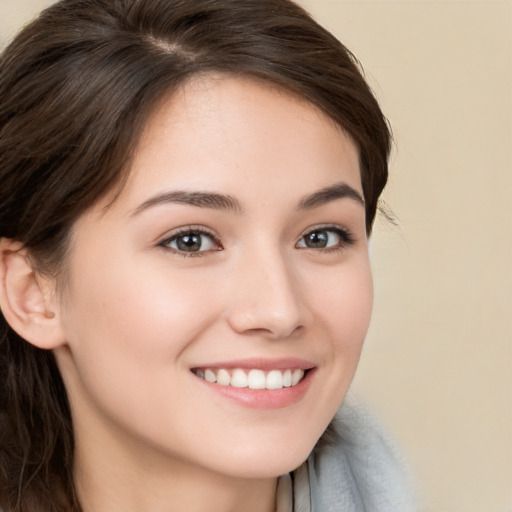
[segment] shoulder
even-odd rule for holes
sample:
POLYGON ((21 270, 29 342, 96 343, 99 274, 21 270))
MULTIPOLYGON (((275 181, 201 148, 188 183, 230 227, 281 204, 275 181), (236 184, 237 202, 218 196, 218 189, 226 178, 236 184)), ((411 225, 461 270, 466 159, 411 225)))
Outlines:
POLYGON ((334 431, 329 439, 321 441, 316 447, 308 460, 312 512, 368 511, 377 512, 416 512, 413 493, 405 464, 397 449, 372 415, 359 406, 346 404, 339 410, 333 422, 334 431))

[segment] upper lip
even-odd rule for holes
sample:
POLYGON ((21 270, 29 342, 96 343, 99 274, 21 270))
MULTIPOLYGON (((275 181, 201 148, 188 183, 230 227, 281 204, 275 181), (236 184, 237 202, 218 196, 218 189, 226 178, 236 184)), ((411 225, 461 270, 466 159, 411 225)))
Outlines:
POLYGON ((292 358, 278 358, 274 359, 266 358, 252 358, 240 359, 195 365, 191 368, 225 369, 259 369, 268 371, 273 370, 299 369, 306 370, 312 369, 316 366, 313 362, 300 358, 290 357, 292 358))

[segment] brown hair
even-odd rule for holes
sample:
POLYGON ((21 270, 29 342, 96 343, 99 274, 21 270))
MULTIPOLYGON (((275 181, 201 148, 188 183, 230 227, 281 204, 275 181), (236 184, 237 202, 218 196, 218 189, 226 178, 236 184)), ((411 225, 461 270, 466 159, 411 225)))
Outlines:
MULTIPOLYGON (((304 10, 288 0, 63 0, 50 7, 22 31, 0 57, 0 236, 21 241, 30 251, 37 270, 56 276, 61 272, 71 227, 81 214, 123 181, 144 122, 160 98, 197 73, 215 72, 255 76, 294 92, 318 106, 340 125, 358 144, 368 234, 374 219, 380 194, 386 182, 390 140, 389 128, 352 54, 334 37, 314 21, 304 10)), ((8 511, 49 511, 80 510, 72 485, 73 431, 65 389, 52 353, 37 349, 18 336, 0 314, 0 504, 8 511)))

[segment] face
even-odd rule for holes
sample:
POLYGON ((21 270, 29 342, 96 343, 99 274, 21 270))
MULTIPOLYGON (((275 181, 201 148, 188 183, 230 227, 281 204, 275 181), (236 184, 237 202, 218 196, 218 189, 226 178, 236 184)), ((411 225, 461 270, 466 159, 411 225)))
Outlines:
POLYGON ((86 448, 91 439, 115 441, 136 456, 158 456, 168 463, 230 475, 253 477, 277 476, 298 466, 307 456, 340 405, 354 374, 371 313, 372 291, 357 148, 332 121, 307 102, 259 82, 231 77, 205 77, 193 80, 160 106, 145 128, 127 184, 118 198, 106 209, 109 198, 92 208, 75 225, 69 259, 69 285, 60 316, 67 343, 55 353, 70 395, 78 447, 86 448))

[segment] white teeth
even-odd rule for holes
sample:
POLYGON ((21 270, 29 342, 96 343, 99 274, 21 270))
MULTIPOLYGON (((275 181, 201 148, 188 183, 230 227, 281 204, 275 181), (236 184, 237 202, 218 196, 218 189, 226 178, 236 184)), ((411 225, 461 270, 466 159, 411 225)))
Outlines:
POLYGON ((292 373, 289 369, 285 371, 283 375, 283 386, 286 387, 290 387, 292 384, 292 373))
POLYGON ((231 378, 228 372, 224 369, 220 369, 217 373, 217 380, 216 378, 217 384, 224 386, 227 386, 231 384, 231 378))
POLYGON ((231 374, 225 369, 214 370, 210 369, 199 369, 195 370, 195 374, 206 381, 224 386, 232 386, 238 388, 263 389, 274 390, 294 386, 300 382, 304 376, 304 370, 300 369, 293 370, 289 369, 283 371, 277 370, 272 370, 267 373, 259 369, 252 369, 247 373, 242 369, 238 368, 233 370, 231 374))
POLYGON ((244 371, 240 369, 235 369, 231 378, 231 386, 235 387, 242 388, 248 387, 248 378, 244 371))
POLYGON ((206 380, 210 382, 216 382, 217 378, 216 374, 211 370, 207 369, 206 371, 205 369, 204 376, 205 380, 206 380))
POLYGON ((292 384, 290 385, 294 386, 302 379, 304 375, 304 371, 301 369, 295 369, 292 375, 292 384))
POLYGON ((283 387, 283 376, 281 371, 277 370, 272 370, 267 374, 266 381, 266 388, 269 389, 279 389, 283 387))
POLYGON ((248 384, 249 388, 254 389, 265 389, 266 385, 266 378, 264 372, 261 370, 254 369, 250 371, 248 377, 248 384))

